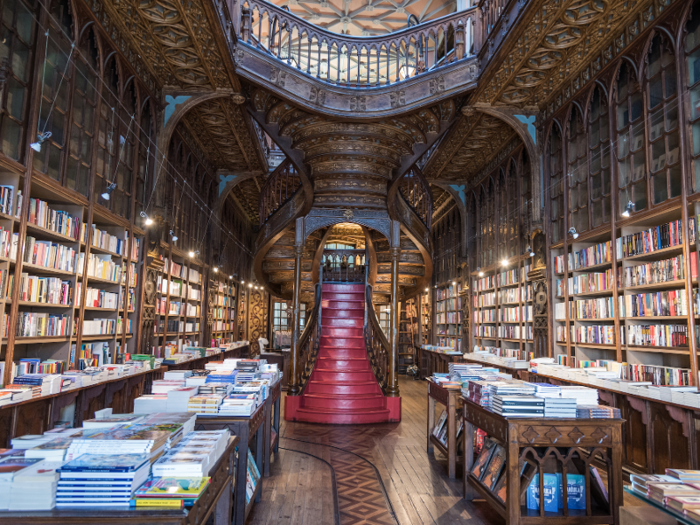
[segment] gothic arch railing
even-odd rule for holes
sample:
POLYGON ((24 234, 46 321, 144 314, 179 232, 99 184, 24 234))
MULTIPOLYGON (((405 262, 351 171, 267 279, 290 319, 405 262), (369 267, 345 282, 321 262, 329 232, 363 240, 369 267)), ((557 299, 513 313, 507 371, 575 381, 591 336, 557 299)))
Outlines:
POLYGON ((447 64, 474 55, 474 40, 476 17, 475 7, 383 36, 354 37, 330 32, 264 0, 244 0, 241 7, 240 41, 263 50, 276 58, 305 73, 330 84, 354 87, 380 87, 409 79, 447 64))
POLYGON ((412 168, 399 180, 399 191, 405 202, 416 214, 429 231, 431 227, 432 213, 432 197, 429 185, 420 171, 416 168, 412 168))
POLYGON ((298 395, 302 394, 313 371, 316 361, 318 355, 320 340, 322 333, 321 320, 322 298, 322 283, 316 283, 314 306, 308 316, 304 330, 301 335, 297 346, 298 350, 298 366, 297 368, 299 376, 296 382, 299 388, 298 395))
POLYGON ((366 349, 371 367, 382 391, 386 396, 389 385, 389 374, 391 366, 391 346, 381 328, 374 309, 372 287, 371 285, 367 284, 366 289, 365 321, 364 336, 366 349))
POLYGON ((365 283, 366 250, 344 249, 324 249, 321 260, 321 265, 323 268, 323 282, 349 283, 365 283))
POLYGON ((297 171, 289 160, 285 160, 269 177, 260 195, 259 207, 260 225, 263 226, 272 215, 292 198, 302 185, 301 179, 297 171))

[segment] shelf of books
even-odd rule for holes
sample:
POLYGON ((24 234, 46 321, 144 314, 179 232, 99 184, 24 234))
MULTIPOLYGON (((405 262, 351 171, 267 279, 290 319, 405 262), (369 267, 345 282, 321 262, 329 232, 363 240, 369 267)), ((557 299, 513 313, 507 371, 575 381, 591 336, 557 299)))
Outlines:
POLYGON ((516 358, 522 360, 531 359, 533 350, 533 302, 532 285, 526 280, 531 267, 530 257, 507 261, 509 265, 483 272, 472 274, 472 335, 475 346, 499 356, 516 358))
POLYGON ((157 300, 156 318, 154 324, 154 356, 168 358, 173 354, 178 353, 185 347, 197 347, 202 345, 202 288, 201 263, 191 258, 176 254, 171 249, 170 256, 163 259, 164 264, 162 273, 157 280, 157 286, 159 293, 157 300))
POLYGON ((399 326, 399 373, 405 374, 408 366, 412 365, 415 361, 415 348, 418 338, 418 320, 415 308, 415 300, 411 299, 400 303, 399 326))
POLYGON ((235 309, 236 303, 236 286, 234 282, 227 278, 220 278, 211 281, 210 286, 212 286, 214 291, 214 301, 212 315, 212 346, 219 346, 234 341, 235 309))
POLYGON ((59 372, 69 368, 121 362, 134 335, 138 274, 136 270, 141 244, 141 236, 135 236, 128 222, 96 207, 90 223, 88 208, 38 183, 32 185, 29 198, 25 237, 20 239, 22 197, 20 189, 21 177, 0 172, 0 303, 2 307, 2 328, 3 374, 12 327, 12 301, 16 296, 17 306, 12 353, 13 366, 12 377, 22 372, 59 372), (24 246, 19 282, 15 283, 16 260, 20 241, 24 246))
POLYGON ((460 294, 462 287, 461 283, 453 282, 443 286, 439 286, 435 291, 435 340, 437 346, 450 347, 462 352, 467 349, 463 347, 462 320, 461 302, 463 298, 460 294))
POLYGON ((563 248, 552 251, 553 276, 554 355, 559 363, 575 367, 621 363, 624 377, 664 382, 660 384, 688 384, 695 364, 691 362, 691 344, 688 323, 697 323, 698 304, 695 235, 700 204, 696 203, 689 206, 689 226, 684 228, 681 209, 677 208, 630 218, 620 222, 613 246, 609 233, 587 238, 585 242, 570 242, 566 258, 563 248), (684 235, 688 235, 688 253, 684 244, 684 235))
POLYGON ((420 294, 420 314, 419 316, 421 340, 417 343, 420 346, 431 343, 431 331, 432 325, 431 318, 431 302, 430 293, 428 292, 420 294))

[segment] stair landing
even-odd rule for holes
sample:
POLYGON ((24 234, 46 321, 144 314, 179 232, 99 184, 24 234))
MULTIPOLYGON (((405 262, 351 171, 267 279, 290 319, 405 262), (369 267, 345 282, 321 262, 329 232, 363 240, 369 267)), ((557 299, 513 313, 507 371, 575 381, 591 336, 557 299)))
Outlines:
POLYGON ((323 284, 321 319, 322 333, 318 357, 311 376, 302 396, 286 396, 285 407, 285 420, 290 421, 329 424, 361 424, 401 422, 401 399, 397 397, 392 398, 384 396, 372 371, 365 347, 363 333, 365 310, 365 285, 323 284))

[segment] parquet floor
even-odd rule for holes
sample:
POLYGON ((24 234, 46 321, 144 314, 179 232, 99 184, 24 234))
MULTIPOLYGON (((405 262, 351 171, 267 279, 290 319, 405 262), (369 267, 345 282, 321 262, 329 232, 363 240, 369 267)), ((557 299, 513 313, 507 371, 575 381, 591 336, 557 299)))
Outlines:
MULTIPOLYGON (((337 426, 282 422, 279 455, 273 455, 270 477, 264 480, 262 499, 252 510, 246 525, 417 525, 432 524, 501 525, 506 522, 483 501, 467 502, 461 499, 462 477, 452 480, 447 477, 446 459, 437 451, 429 456, 426 451, 427 383, 400 377, 400 388, 402 399, 402 423, 365 426, 337 426)), ((626 498, 625 504, 636 504, 626 498)))

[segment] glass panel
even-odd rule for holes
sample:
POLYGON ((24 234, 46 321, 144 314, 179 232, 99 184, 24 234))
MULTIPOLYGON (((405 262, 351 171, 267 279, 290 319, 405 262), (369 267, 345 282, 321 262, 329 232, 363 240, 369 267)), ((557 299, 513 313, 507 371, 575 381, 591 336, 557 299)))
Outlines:
POLYGON ((659 174, 652 177, 653 181, 653 195, 654 203, 657 204, 662 202, 668 199, 668 194, 667 185, 666 174, 667 173, 663 172, 659 174))

